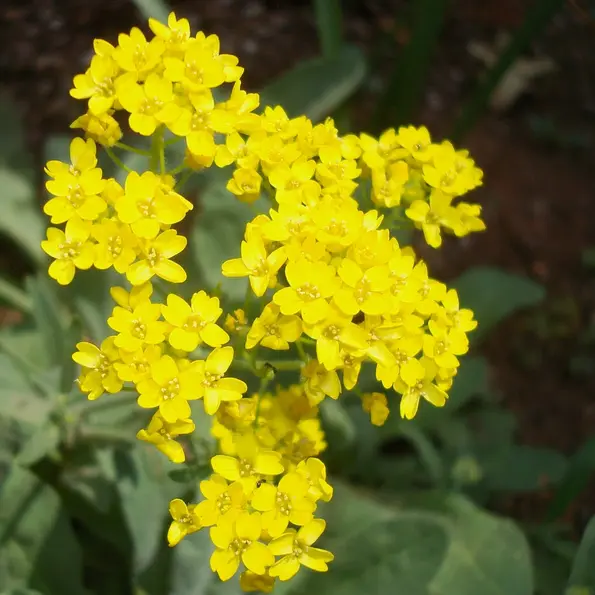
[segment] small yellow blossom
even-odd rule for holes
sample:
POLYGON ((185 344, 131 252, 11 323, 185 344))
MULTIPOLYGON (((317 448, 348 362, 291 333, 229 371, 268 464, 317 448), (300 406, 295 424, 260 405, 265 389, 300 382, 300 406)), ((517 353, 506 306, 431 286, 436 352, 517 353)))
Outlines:
POLYGON ((217 297, 209 297, 205 291, 200 291, 192 295, 190 304, 175 294, 168 294, 167 299, 167 304, 162 307, 163 318, 173 327, 168 336, 168 341, 173 348, 188 352, 192 352, 203 342, 212 347, 219 347, 229 341, 230 337, 216 322, 221 315, 222 311, 217 297))
POLYGON ((187 505, 180 499, 175 499, 170 502, 169 509, 170 514, 173 520, 169 527, 167 534, 168 545, 172 547, 176 545, 186 536, 197 531, 202 528, 194 512, 195 505, 187 505))
POLYGON ((139 431, 136 437, 141 440, 153 444, 174 463, 183 463, 185 460, 185 453, 183 448, 178 442, 174 440, 177 436, 191 434, 195 429, 195 423, 190 419, 181 419, 175 422, 171 423, 164 419, 160 413, 156 412, 153 416, 147 428, 139 431))
POLYGON ((328 563, 334 559, 333 553, 312 546, 324 531, 326 524, 323 519, 314 519, 297 531, 291 530, 271 542, 268 547, 275 556, 283 556, 269 570, 270 576, 277 577, 282 581, 289 580, 297 573, 301 565, 319 572, 324 572, 328 570, 328 563))

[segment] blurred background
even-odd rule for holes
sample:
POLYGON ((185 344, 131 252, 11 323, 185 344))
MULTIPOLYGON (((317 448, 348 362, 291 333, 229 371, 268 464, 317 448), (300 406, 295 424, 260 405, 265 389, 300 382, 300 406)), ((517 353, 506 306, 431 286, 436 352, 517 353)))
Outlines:
MULTIPOLYGON (((561 520, 576 539, 595 510, 595 484, 590 480, 595 464, 595 313, 595 2, 591 0, 347 0, 171 0, 173 10, 190 20, 192 29, 220 35, 222 51, 236 54, 245 68, 244 87, 256 92, 301 64, 318 57, 338 60, 336 68, 366 68, 333 114, 341 131, 378 133, 384 129, 410 123, 428 127, 434 139, 447 138, 468 150, 484 172, 484 185, 468 199, 481 203, 488 231, 460 240, 450 240, 438 251, 416 241, 420 256, 427 260, 433 276, 449 282, 475 266, 490 267, 523 279, 534 297, 520 299, 512 314, 484 335, 474 355, 486 363, 484 380, 498 405, 514 416, 515 443, 564 456, 564 469, 529 463, 537 478, 529 488, 499 489, 489 506, 526 524, 552 516, 561 520), (572 494, 551 514, 557 484, 573 468, 572 494)), ((69 95, 73 74, 85 71, 96 36, 115 43, 119 33, 143 22, 157 7, 148 0, 3 0, 0 16, 0 94, 6 105, 0 140, 5 164, 16 150, 27 153, 40 205, 43 200, 43 164, 56 135, 63 135, 82 109, 69 95)), ((35 267, 8 233, 1 237, 0 279, 18 288, 35 267)), ((497 310, 508 276, 482 286, 485 308, 497 310)), ((5 328, 21 323, 22 315, 3 292, 0 325, 5 328)), ((398 453, 398 443, 388 449, 398 453)))

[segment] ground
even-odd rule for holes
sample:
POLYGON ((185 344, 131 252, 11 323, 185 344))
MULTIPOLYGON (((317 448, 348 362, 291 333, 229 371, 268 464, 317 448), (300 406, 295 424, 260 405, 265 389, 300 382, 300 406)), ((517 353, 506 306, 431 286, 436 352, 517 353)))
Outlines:
MULTIPOLYGON (((595 22, 578 0, 569 2, 525 55, 525 59, 549 59, 554 71, 535 80, 508 109, 485 113, 464 142, 485 172, 485 185, 474 197, 483 204, 488 231, 465 241, 449 242, 443 251, 423 251, 435 275, 448 279, 475 264, 492 265, 531 276, 546 287, 549 295, 543 308, 506 322, 483 347, 490 360, 493 381, 507 405, 518 415, 522 442, 573 452, 595 427, 593 349, 588 340, 588 328, 595 323, 595 273, 583 265, 584 252, 595 244, 595 54, 593 50, 595 22)), ((79 105, 67 96, 73 75, 85 69, 94 36, 114 41, 118 33, 141 21, 132 4, 123 0, 6 0, 0 20, 2 89, 15 99, 26 121, 27 142, 41 163, 43 141, 49 134, 62 133, 78 113, 79 105)), ((319 48, 308 2, 292 0, 179 0, 172 3, 179 13, 190 18, 193 27, 220 34, 223 50, 237 54, 246 69, 246 86, 256 89, 303 58, 315 55, 319 48)), ((457 114, 482 73, 482 63, 469 53, 469 42, 494 43, 497 35, 519 26, 526 3, 520 0, 458 0, 452 4, 431 69, 428 85, 414 123, 428 125, 436 138, 447 135, 457 114)), ((346 36, 378 60, 379 73, 388 68, 409 36, 404 0, 347 0, 346 36)), ((594 498, 589 497, 573 514, 593 513, 594 498)), ((372 100, 363 94, 354 115, 364 113, 372 100)), ((531 500, 514 505, 531 517, 531 500)))

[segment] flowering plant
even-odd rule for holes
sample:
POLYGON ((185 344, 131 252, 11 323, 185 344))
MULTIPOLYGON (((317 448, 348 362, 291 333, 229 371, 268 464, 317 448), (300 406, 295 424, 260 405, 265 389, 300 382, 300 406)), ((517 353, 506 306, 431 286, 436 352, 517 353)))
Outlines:
POLYGON ((326 527, 316 508, 334 496, 322 458, 327 443, 318 412, 322 401, 355 392, 374 425, 382 425, 396 406, 402 418, 413 419, 422 401, 441 408, 468 346, 467 334, 477 326, 472 311, 460 308, 456 291, 429 277, 426 264, 391 234, 395 227, 414 225, 433 249, 441 246, 443 233, 459 237, 484 229, 479 206, 459 199, 481 183, 481 173, 466 151, 456 150, 450 142, 433 143, 426 128, 389 129, 377 139, 365 134, 340 136, 331 118, 316 125, 306 117, 289 118, 281 105, 259 109, 259 96, 241 89, 242 70, 235 55, 221 54, 217 36, 191 33, 188 21, 171 14, 166 25, 150 18, 151 40, 136 28, 119 36, 117 46, 97 39, 88 71, 75 77, 71 96, 86 102, 87 111, 71 125, 84 133, 70 144, 70 163, 51 161, 46 166, 50 199, 43 207, 52 224, 41 247, 53 259, 48 274, 62 286, 71 283, 78 269, 115 269, 123 283, 110 289, 115 305, 107 323, 114 332, 99 345, 80 341, 72 359, 82 367, 78 385, 91 401, 128 389, 138 395, 138 407, 153 412, 150 421, 136 435, 179 465, 187 459, 186 436, 196 431, 193 415, 200 406, 209 417, 219 449, 209 457, 213 473, 199 484, 203 498, 198 504, 172 499, 168 542, 173 547, 191 532, 209 531, 214 547, 209 566, 225 581, 242 569, 239 582, 244 590, 270 592, 276 580, 287 581, 303 567, 326 572, 334 554, 315 545, 326 527), (225 297, 195 286, 188 301, 175 289, 188 280, 185 269, 176 259, 186 249, 187 238, 175 228, 196 205, 181 194, 185 179, 210 167, 231 169, 227 190, 243 202, 269 201, 269 210, 248 221, 236 257, 221 263, 221 276, 247 280, 245 306, 224 311, 225 297), (127 171, 124 185, 105 177, 98 163, 98 149, 127 171), (386 392, 361 392, 357 386, 362 367, 371 367, 386 392), (147 171, 131 171, 118 155, 127 151, 147 156, 147 171), (138 136, 150 138, 150 150, 121 142, 125 124, 138 136), (172 164, 166 149, 184 143, 183 159, 172 164), (286 387, 277 384, 280 371, 293 371, 296 381, 286 387), (256 391, 249 391, 249 375, 259 383, 256 391))

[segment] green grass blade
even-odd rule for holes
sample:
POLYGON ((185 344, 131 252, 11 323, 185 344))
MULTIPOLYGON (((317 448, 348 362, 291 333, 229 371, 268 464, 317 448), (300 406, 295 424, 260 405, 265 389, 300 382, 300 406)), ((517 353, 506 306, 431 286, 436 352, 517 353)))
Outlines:
POLYGON ((32 313, 32 301, 29 295, 23 290, 4 278, 0 276, 0 299, 5 301, 9 305, 13 306, 22 312, 27 313, 32 313))
POLYGON ((526 16, 521 26, 500 55, 498 59, 480 82, 469 100, 464 107, 451 135, 452 140, 458 142, 471 129, 486 107, 493 92, 506 72, 536 37, 540 34, 551 19, 565 4, 565 0, 536 0, 526 16))
POLYGON ((338 52, 342 43, 342 15, 341 0, 314 0, 314 9, 317 29, 322 51, 323 57, 334 57, 338 52))
POLYGON ((374 119, 374 127, 378 131, 387 125, 396 126, 409 122, 422 95, 430 62, 435 50, 442 27, 446 10, 447 0, 416 0, 412 3, 413 9, 413 24, 410 41, 403 50, 385 92, 378 102, 374 119))
POLYGON ((133 3, 142 16, 146 19, 154 18, 166 25, 168 16, 171 10, 167 2, 160 0, 133 0, 133 3))
POLYGON ((552 521, 563 515, 572 503, 583 491, 587 486, 591 479, 595 470, 595 436, 585 442, 577 452, 570 458, 567 470, 555 491, 546 513, 546 521, 552 521))

